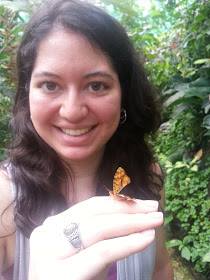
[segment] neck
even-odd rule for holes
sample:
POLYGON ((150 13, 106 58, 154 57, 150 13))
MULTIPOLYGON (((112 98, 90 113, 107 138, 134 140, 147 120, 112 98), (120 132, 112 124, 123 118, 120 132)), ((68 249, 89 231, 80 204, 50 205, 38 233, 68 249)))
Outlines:
POLYGON ((71 205, 76 203, 87 199, 93 196, 95 196, 97 187, 96 184, 97 170, 100 163, 101 162, 102 154, 101 154, 96 157, 89 159, 83 160, 79 162, 75 162, 71 161, 69 164, 72 176, 73 181, 72 179, 71 186, 73 183, 73 193, 71 192, 69 193, 68 198, 67 198, 71 205))

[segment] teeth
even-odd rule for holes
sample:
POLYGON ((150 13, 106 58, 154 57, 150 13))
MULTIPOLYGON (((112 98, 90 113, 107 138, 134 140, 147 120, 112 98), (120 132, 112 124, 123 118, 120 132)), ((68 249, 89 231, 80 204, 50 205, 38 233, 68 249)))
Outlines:
POLYGON ((91 130, 91 128, 82 128, 84 129, 79 129, 75 130, 71 129, 62 129, 62 131, 66 134, 70 136, 79 136, 84 134, 91 130))

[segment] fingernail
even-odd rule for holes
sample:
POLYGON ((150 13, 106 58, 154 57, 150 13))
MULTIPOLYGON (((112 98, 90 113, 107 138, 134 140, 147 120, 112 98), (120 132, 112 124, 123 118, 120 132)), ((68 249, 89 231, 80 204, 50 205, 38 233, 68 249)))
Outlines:
POLYGON ((148 200, 144 201, 144 203, 146 204, 144 205, 155 210, 159 209, 158 208, 158 204, 159 205, 158 201, 148 200))
POLYGON ((154 237, 155 235, 155 230, 153 229, 149 229, 151 230, 146 230, 141 233, 144 235, 150 237, 154 237))
POLYGON ((161 212, 155 212, 150 214, 152 218, 157 219, 163 219, 163 213, 161 212))

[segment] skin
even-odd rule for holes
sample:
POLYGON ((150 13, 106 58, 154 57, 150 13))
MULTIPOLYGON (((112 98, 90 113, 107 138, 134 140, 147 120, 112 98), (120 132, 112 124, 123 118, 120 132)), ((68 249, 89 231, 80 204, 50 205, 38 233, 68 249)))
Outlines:
MULTIPOLYGON (((135 200, 133 204, 107 197, 95 197, 96 186, 95 181, 96 170, 103 154, 105 145, 116 130, 119 124, 121 105, 121 90, 118 78, 109 60, 101 51, 94 47, 81 35, 62 29, 51 32, 40 44, 31 79, 29 98, 31 117, 32 122, 36 131, 43 140, 51 146, 66 163, 70 165, 74 175, 74 183, 75 195, 66 198, 73 206, 58 215, 50 217, 41 226, 36 228, 31 235, 30 242, 31 247, 29 280, 56 279, 68 280, 70 274, 72 280, 101 280, 106 279, 107 271, 111 263, 129 255, 140 251, 147 247, 155 238, 155 228, 160 227, 163 222, 163 215, 158 210, 158 203, 154 201, 135 200), (73 222, 80 223, 80 232, 83 243, 84 249, 78 252, 71 246, 62 233, 63 229, 69 221, 69 216, 73 222)), ((158 247, 156 268, 154 274, 154 279, 167 280, 172 279, 169 260, 165 250, 162 229, 158 234, 158 247)), ((14 234, 6 238, 0 238, 0 244, 1 248, 0 259, 3 271, 14 262, 14 234)), ((0 190, 3 194, 3 205, 0 209, 0 214, 12 197, 7 176, 1 172, 0 177, 0 190)), ((7 224, 7 229, 0 228, 0 234, 12 232, 15 228, 12 213, 13 207, 11 206, 10 214, 6 214, 7 224)))
POLYGON ((152 228, 159 226, 162 222, 162 213, 157 212, 158 204, 154 201, 143 201, 137 200, 133 203, 129 203, 116 200, 109 197, 93 197, 70 208, 64 212, 47 220, 45 224, 37 229, 32 233, 31 240, 32 255, 31 256, 31 271, 29 279, 46 279, 46 277, 53 279, 69 279, 69 275, 73 279, 95 279, 106 279, 103 275, 106 275, 107 269, 111 263, 124 257, 142 250, 154 240, 155 232, 152 228), (84 249, 78 252, 70 245, 63 235, 61 230, 69 219, 69 217, 80 224, 80 229, 81 237, 83 241, 84 249))
MULTIPOLYGON (((156 260, 155 267, 152 280, 170 280, 174 279, 173 270, 168 252, 165 246, 165 232, 164 227, 162 224, 160 227, 156 229, 156 260)), ((161 193, 161 197, 160 204, 161 209, 164 209, 165 203, 165 199, 164 192, 162 189, 161 193)), ((155 166, 155 171, 157 174, 161 174, 161 171, 158 165, 155 166)))
POLYGON ((94 195, 96 186, 95 181, 96 170, 103 154, 104 147, 117 128, 119 124, 120 115, 121 91, 119 80, 108 59, 102 52, 95 48, 81 35, 59 28, 51 32, 40 44, 38 54, 32 74, 30 86, 29 101, 32 122, 37 132, 43 140, 49 144, 71 167, 75 178, 74 186, 76 191, 73 197, 67 198, 72 204, 94 195), (81 131, 88 128, 87 134, 81 131), (68 132, 69 136, 64 132, 68 132), (84 184, 86 187, 84 191, 84 184))
POLYGON ((1 192, 0 199, 0 214, 2 218, 0 220, 0 276, 2 271, 5 271, 13 264, 14 260, 15 236, 15 226, 13 216, 13 205, 11 204, 13 199, 13 195, 11 189, 10 181, 6 173, 0 170, 0 194, 1 192), (4 212, 5 208, 8 207, 9 204, 11 206, 4 212))
POLYGON ((118 77, 107 58, 102 52, 95 48, 81 35, 63 30, 51 32, 41 43, 35 65, 32 73, 29 97, 31 117, 34 126, 38 134, 63 158, 70 163, 93 159, 93 161, 101 157, 105 145, 118 127, 120 115, 121 91, 118 77), (86 132, 82 130, 89 130, 86 132))

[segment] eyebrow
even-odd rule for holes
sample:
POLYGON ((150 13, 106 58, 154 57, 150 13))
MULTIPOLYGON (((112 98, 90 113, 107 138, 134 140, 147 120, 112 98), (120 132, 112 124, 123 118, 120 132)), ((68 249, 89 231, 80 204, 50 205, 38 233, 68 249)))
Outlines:
MULTIPOLYGON (((89 78, 96 77, 98 76, 108 78, 112 80, 114 80, 113 75, 110 74, 106 72, 102 71, 95 71, 97 72, 92 72, 84 75, 84 78, 88 79, 89 78)), ((43 76, 47 77, 51 77, 60 79, 60 76, 54 73, 53 73, 46 71, 40 71, 42 72, 38 72, 36 73, 35 71, 34 77, 43 77, 43 76)))
POLYGON ((36 73, 35 71, 34 77, 43 77, 44 76, 49 77, 60 78, 59 75, 46 71, 41 71, 43 72, 38 72, 36 73))
POLYGON ((89 78, 98 76, 108 78, 112 80, 114 80, 113 75, 110 74, 106 72, 102 71, 98 71, 90 73, 89 73, 83 76, 86 78, 89 78))

